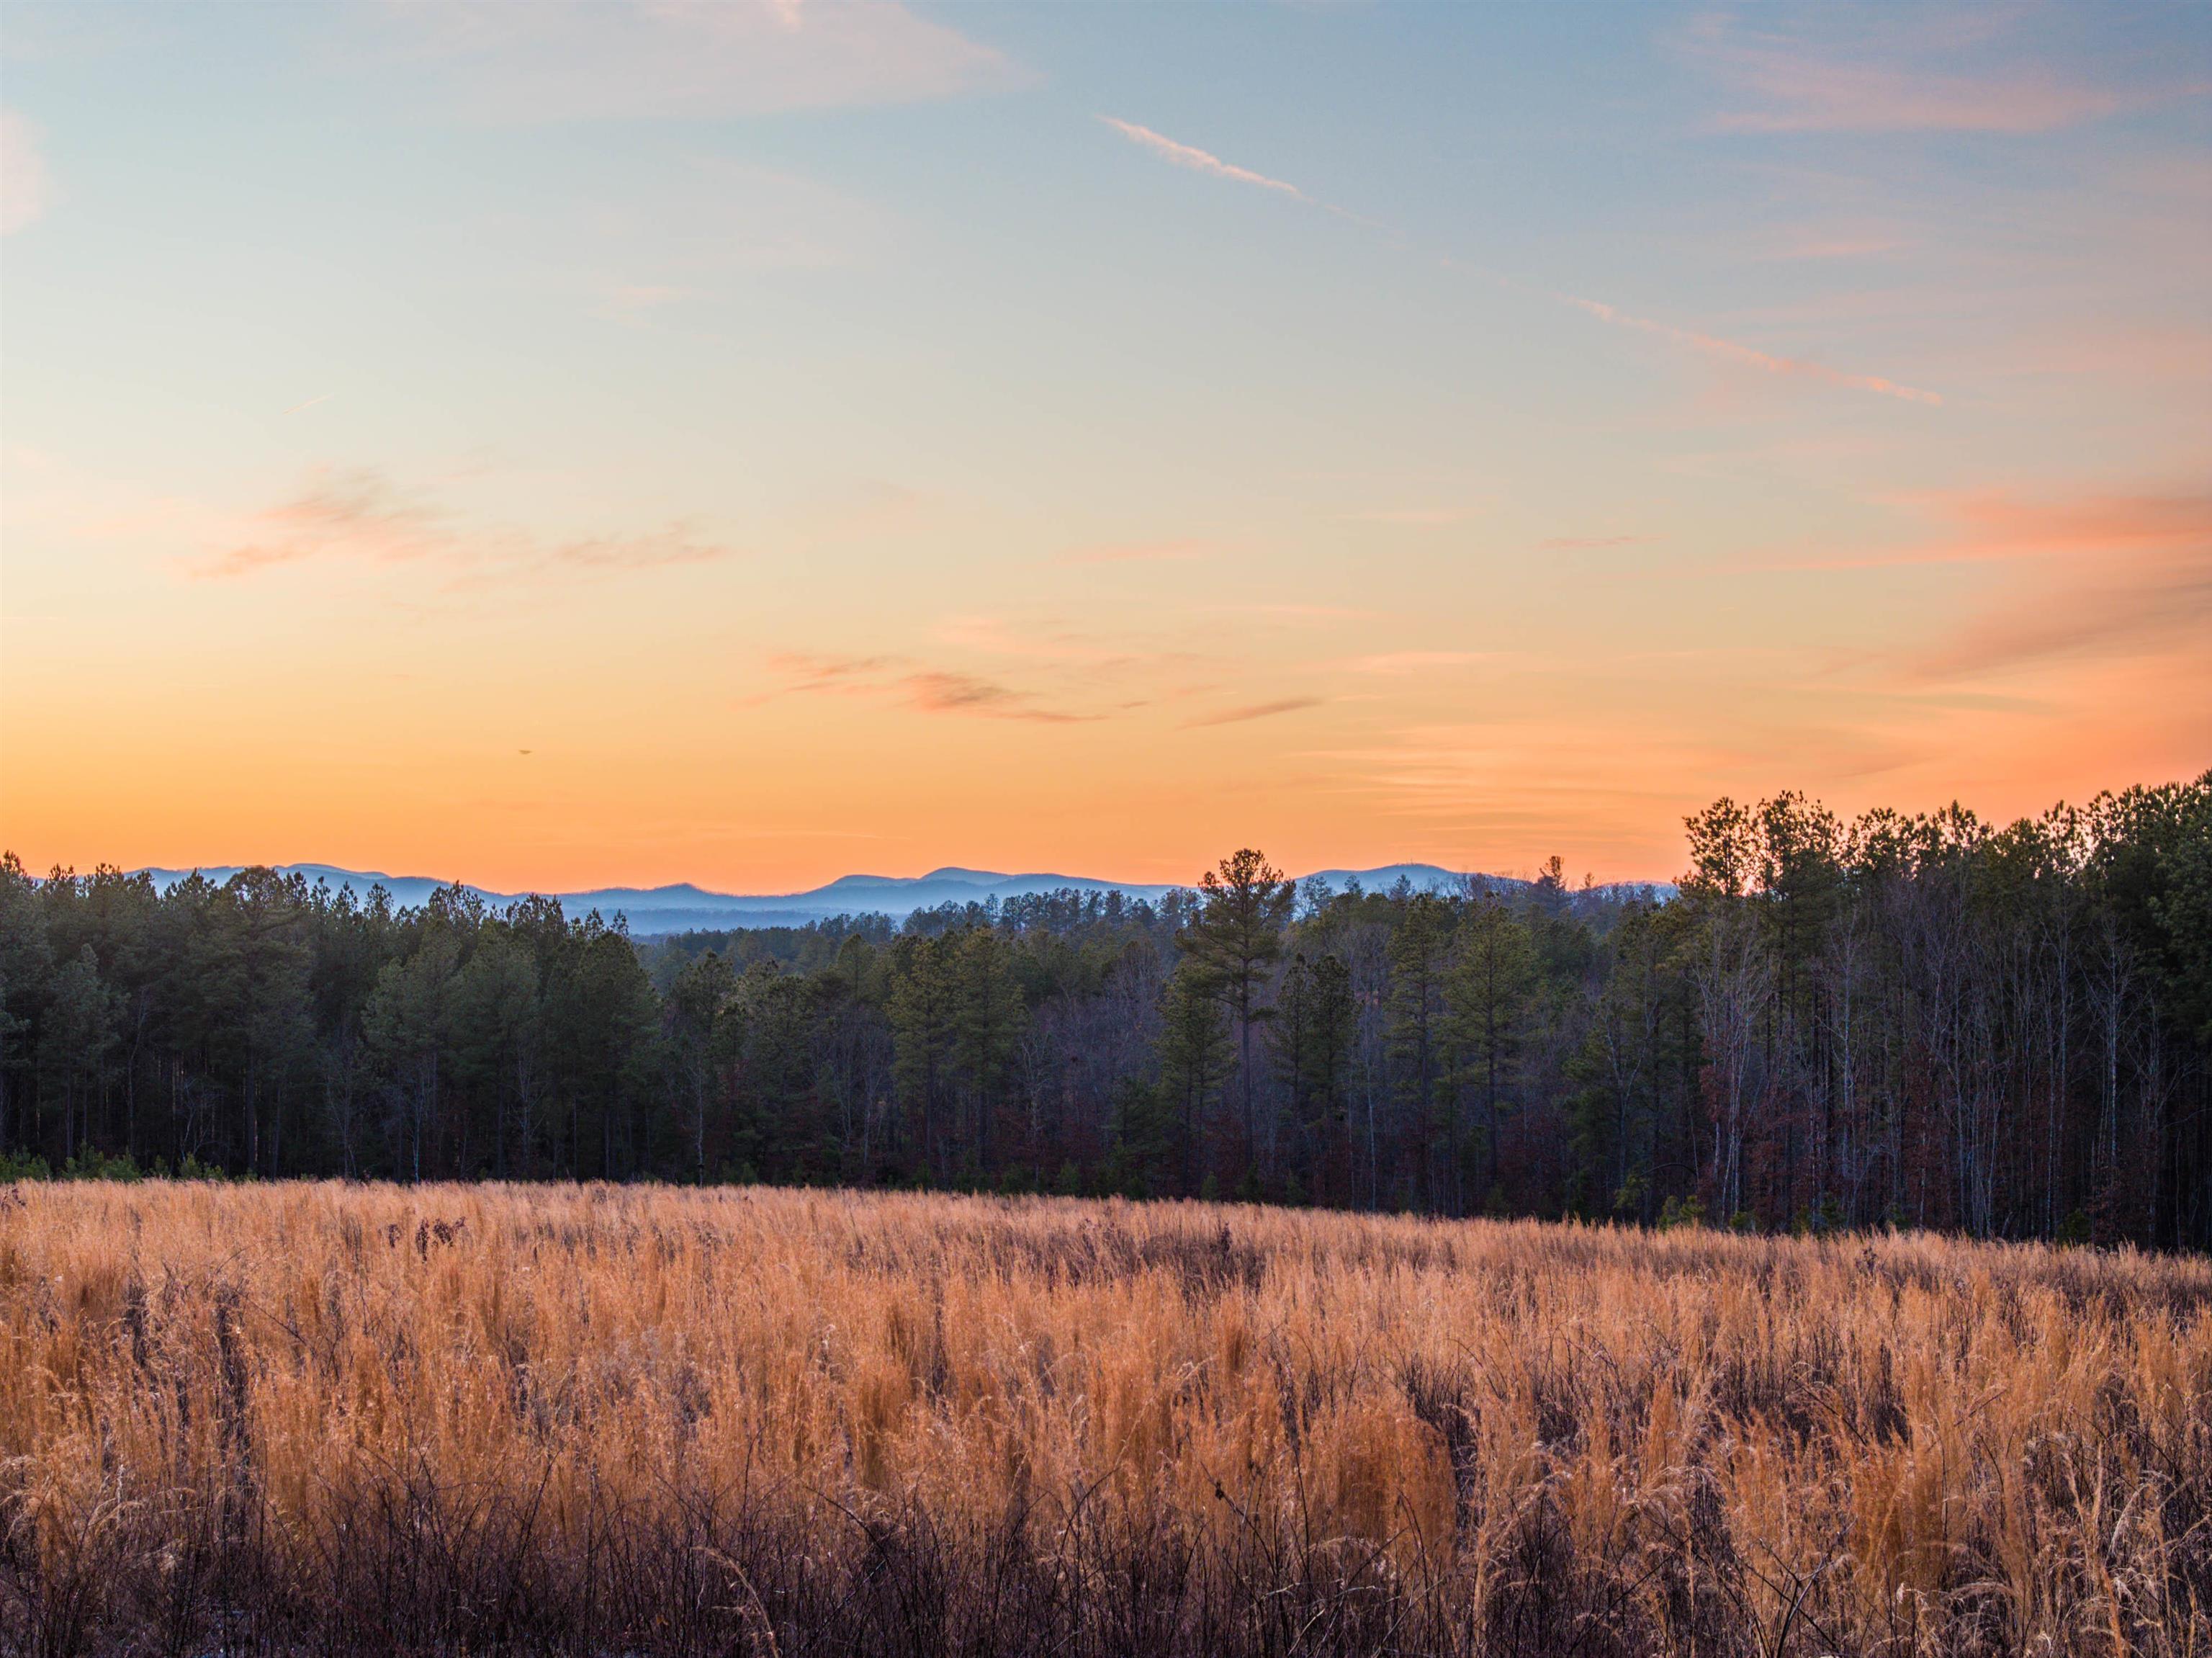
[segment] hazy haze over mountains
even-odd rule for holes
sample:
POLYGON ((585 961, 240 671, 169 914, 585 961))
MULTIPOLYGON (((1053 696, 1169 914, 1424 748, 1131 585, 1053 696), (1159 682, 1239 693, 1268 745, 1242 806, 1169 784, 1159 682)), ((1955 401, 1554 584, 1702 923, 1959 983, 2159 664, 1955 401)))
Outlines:
MULTIPOLYGON (((554 894, 572 917, 596 910, 609 921, 621 916, 633 933, 642 935, 749 926, 798 925, 847 914, 883 913, 898 921, 918 910, 1068 889, 1102 893, 1116 890, 1131 898, 1155 900, 1174 888, 1169 884, 1117 881, 1050 873, 1012 875, 947 866, 914 878, 852 874, 809 891, 786 894, 722 894, 685 883, 649 888, 613 887, 554 894)), ((397 906, 417 906, 450 882, 423 876, 399 876, 315 863, 272 865, 278 873, 352 892, 362 900, 380 886, 397 906)), ((1302 882, 1319 879, 1340 892, 1356 881, 1366 890, 1389 890, 1402 878, 1417 892, 1455 889, 1462 875, 1429 863, 1397 863, 1364 870, 1328 869, 1298 877, 1302 882)), ((163 892, 193 872, 187 869, 149 869, 144 871, 163 892)), ((490 904, 502 905, 523 895, 469 886, 490 904)), ((245 866, 203 867, 198 873, 220 883, 245 866)), ((1482 879, 1510 886, 1523 884, 1515 878, 1485 875, 1482 879)))

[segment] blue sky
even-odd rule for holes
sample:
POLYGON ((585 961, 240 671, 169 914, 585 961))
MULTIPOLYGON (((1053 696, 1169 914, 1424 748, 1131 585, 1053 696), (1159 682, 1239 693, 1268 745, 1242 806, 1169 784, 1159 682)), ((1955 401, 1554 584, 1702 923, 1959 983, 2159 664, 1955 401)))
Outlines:
POLYGON ((1976 800, 2001 813, 2203 765, 2212 747, 2212 8, 841 7, 805 6, 10 8, 0 22, 8 144, 0 297, 0 829, 34 863, 330 858, 524 886, 678 878, 745 887, 961 862, 1169 878, 1243 840, 1304 865, 1432 860, 1513 869, 1559 850, 1604 876, 1671 875, 1680 816, 1714 794, 1807 787, 1845 806, 1976 800))

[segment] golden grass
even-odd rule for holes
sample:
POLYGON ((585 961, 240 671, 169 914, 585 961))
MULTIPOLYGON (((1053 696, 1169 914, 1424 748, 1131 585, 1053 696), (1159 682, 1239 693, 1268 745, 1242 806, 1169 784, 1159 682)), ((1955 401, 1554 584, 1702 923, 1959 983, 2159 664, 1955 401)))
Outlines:
POLYGON ((1902 1237, 1802 1241, 1109 1202, 635 1188, 53 1184, 0 1192, 0 1509, 6 1520, 0 1643, 33 1650, 822 1651, 1666 1653, 2212 1653, 2212 1262, 1902 1237))

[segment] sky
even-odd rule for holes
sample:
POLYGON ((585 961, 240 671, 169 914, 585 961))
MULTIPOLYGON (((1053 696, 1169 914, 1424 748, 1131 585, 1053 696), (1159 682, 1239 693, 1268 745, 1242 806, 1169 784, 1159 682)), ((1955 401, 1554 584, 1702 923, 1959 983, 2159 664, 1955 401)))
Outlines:
POLYGON ((2012 816, 2212 765, 2212 6, 1678 9, 1653 5, 836 6, 7 6, 0 41, 0 839, 33 869, 314 861, 543 891, 678 881, 750 892, 951 865, 1176 881, 1248 844, 1292 870, 1416 860, 1513 874, 1556 854, 1602 881, 1678 874, 1683 815, 1723 793, 2012 816))

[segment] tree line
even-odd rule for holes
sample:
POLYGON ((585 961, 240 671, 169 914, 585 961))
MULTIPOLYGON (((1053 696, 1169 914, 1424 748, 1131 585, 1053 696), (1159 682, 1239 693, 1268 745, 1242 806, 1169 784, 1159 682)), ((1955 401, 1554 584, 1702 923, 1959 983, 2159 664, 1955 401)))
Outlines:
POLYGON ((1071 891, 915 913, 643 940, 542 897, 498 908, 456 887, 412 909, 258 869, 168 887, 109 869, 36 879, 0 857, 0 1153, 10 1174, 161 1169, 245 1176, 738 1180, 1227 1198, 1453 1215, 1519 1214, 1798 1230, 1902 1224, 2001 1235, 2212 1247, 2212 773, 1996 826, 1963 808, 1842 819, 1796 793, 1746 806, 1724 799, 1686 820, 1689 863, 1676 894, 1572 886, 1557 857, 1533 883, 1468 878, 1446 893, 1297 885, 1249 849, 1157 902, 1071 891))

